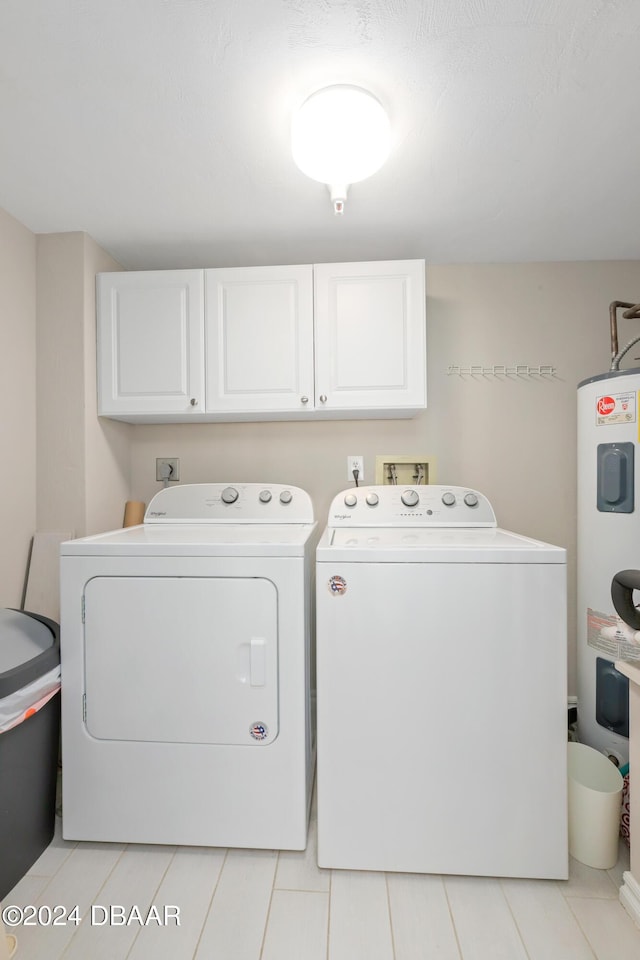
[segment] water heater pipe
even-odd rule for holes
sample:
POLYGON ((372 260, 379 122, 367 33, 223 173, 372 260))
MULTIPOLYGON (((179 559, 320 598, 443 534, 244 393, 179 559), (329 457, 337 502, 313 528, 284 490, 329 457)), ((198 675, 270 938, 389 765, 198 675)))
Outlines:
POLYGON ((610 322, 611 348, 611 371, 619 370, 619 364, 622 358, 631 347, 640 340, 640 336, 630 341, 620 352, 618 346, 617 317, 617 308, 627 308, 622 315, 624 319, 640 319, 640 304, 636 304, 618 301, 613 301, 609 306, 610 322))

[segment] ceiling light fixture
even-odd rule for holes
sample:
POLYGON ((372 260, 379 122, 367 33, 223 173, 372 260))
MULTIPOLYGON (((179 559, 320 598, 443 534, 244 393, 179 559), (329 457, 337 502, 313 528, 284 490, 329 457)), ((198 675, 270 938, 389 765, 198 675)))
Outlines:
POLYGON ((335 215, 343 213, 349 184, 361 181, 376 172, 386 160, 390 147, 390 126, 387 114, 375 96, 360 87, 345 84, 326 87, 312 94, 301 106, 294 116, 292 124, 292 152, 295 163, 309 178, 328 184, 335 215))

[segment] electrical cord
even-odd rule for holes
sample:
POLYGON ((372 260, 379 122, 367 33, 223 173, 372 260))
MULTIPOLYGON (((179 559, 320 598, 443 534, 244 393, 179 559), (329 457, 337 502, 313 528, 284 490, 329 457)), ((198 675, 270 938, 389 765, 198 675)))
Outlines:
POLYGON ((358 468, 354 468, 352 472, 354 477, 355 485, 357 488, 359 485, 359 480, 358 480, 360 472, 358 468))

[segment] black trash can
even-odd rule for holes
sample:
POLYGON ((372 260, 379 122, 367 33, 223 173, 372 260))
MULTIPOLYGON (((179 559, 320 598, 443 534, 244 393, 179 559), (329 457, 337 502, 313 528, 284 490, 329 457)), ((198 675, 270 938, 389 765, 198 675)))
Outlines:
POLYGON ((60 692, 50 696, 51 690, 59 687, 60 644, 58 624, 44 616, 8 609, 0 609, 0 902, 26 873, 50 842, 54 833, 60 718, 60 692), (40 705, 49 696, 48 701, 40 705))

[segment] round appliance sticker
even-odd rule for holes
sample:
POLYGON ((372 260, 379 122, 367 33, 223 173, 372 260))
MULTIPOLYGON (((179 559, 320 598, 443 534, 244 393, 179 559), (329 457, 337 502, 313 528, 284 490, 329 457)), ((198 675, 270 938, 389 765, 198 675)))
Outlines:
POLYGON ((347 588, 346 580, 342 576, 334 575, 329 580, 328 586, 331 593, 337 596, 342 595, 346 592, 347 588))
POLYGON ((597 411, 600 416, 608 416, 615 410, 616 402, 614 398, 610 396, 604 396, 597 399, 597 411))
POLYGON ((268 734, 268 728, 266 724, 259 722, 252 724, 250 730, 250 734, 252 738, 256 740, 261 741, 267 738, 268 734))

